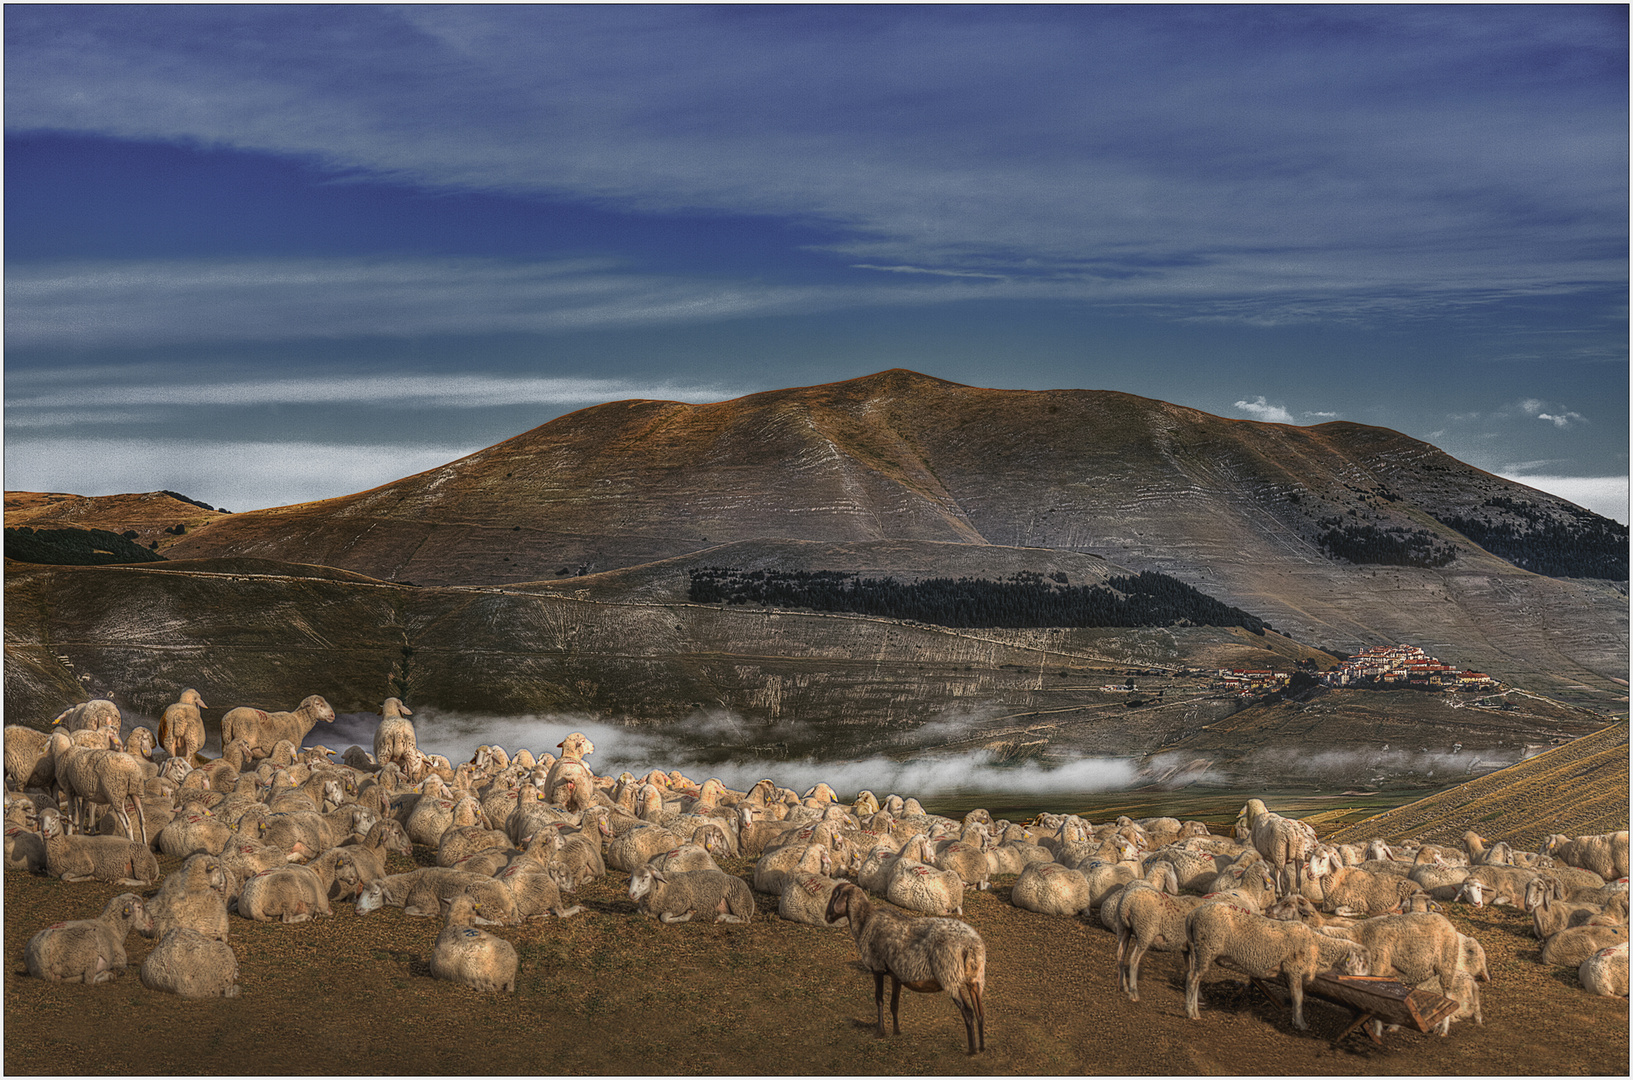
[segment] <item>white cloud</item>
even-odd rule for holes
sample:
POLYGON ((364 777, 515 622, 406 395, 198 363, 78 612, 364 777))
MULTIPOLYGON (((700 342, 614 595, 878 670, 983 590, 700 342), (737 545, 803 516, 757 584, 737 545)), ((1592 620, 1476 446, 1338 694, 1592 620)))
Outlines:
POLYGON ((1536 418, 1541 420, 1551 422, 1558 428, 1565 428, 1580 423, 1587 423, 1586 419, 1576 412, 1567 411, 1560 414, 1538 413, 1536 418))
POLYGON ((1526 475, 1515 472, 1503 472, 1498 474, 1508 479, 1558 496, 1585 508, 1625 524, 1629 523, 1629 476, 1579 477, 1548 475, 1526 475))
POLYGON ((1245 412, 1257 420, 1267 422, 1289 424, 1294 422, 1292 415, 1282 406, 1269 404, 1264 396, 1260 395, 1253 401, 1239 400, 1234 403, 1236 408, 1245 412))
POLYGON ((443 464, 481 449, 475 446, 340 445, 311 442, 188 442, 135 438, 88 438, 42 439, 12 435, 4 443, 6 490, 53 491, 93 496, 169 489, 236 512, 352 494, 443 464))
POLYGON ((1307 417, 1312 417, 1326 419, 1332 419, 1337 418, 1340 414, 1336 412, 1326 411, 1307 411, 1302 414, 1307 417))

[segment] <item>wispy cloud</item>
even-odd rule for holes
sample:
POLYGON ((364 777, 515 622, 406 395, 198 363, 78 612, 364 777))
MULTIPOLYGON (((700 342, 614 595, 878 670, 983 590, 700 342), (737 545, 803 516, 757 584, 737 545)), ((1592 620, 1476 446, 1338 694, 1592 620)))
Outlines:
MULTIPOLYGON (((1084 285, 1070 296, 1094 304, 1130 293, 1092 283, 1146 280, 1186 318, 1197 300, 1236 298, 1200 316, 1274 323, 1336 312, 1437 311, 1509 296, 1621 286, 1626 282, 1625 35, 1607 31, 1618 16, 1582 9, 1151 10, 1106 8, 737 12, 692 7, 436 6, 326 8, 324 18, 292 22, 273 8, 42 7, 7 13, 7 129, 76 131, 295 155, 341 172, 439 188, 542 195, 641 212, 724 212, 792 219, 834 232, 833 249, 899 273, 961 276, 1060 272, 1084 285)), ((650 318, 767 309, 767 295, 671 295, 660 288, 630 305, 650 318)))
POLYGON ((1293 417, 1285 407, 1278 405, 1270 405, 1262 394, 1252 400, 1236 400, 1234 406, 1257 420, 1275 423, 1290 424, 1294 422, 1293 417))
POLYGON ((1521 410, 1527 415, 1546 422, 1551 422, 1556 428, 1567 428, 1589 422, 1581 414, 1554 406, 1538 399, 1526 399, 1520 403, 1521 410))
POLYGON ((1504 471, 1498 474, 1510 480, 1551 493, 1607 517, 1612 518, 1625 524, 1629 524, 1629 476, 1613 476, 1585 477, 1526 473, 1518 466, 1511 471, 1504 471))

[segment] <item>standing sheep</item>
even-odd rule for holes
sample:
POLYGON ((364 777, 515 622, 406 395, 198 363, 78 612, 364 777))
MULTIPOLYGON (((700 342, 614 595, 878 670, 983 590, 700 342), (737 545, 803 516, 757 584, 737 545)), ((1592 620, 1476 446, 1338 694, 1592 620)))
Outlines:
POLYGON ((153 936, 153 923, 141 898, 130 892, 111 899, 96 919, 57 923, 38 932, 28 942, 23 953, 28 975, 52 981, 80 981, 91 984, 108 980, 124 970, 127 962, 124 942, 133 929, 145 936, 153 936))
POLYGON ((271 755, 278 742, 287 741, 298 747, 317 722, 334 723, 335 711, 321 695, 310 695, 292 712, 268 712, 251 707, 243 706, 232 709, 222 719, 222 746, 240 739, 246 743, 253 758, 263 758, 271 755))
POLYGON ((381 706, 382 719, 375 731, 373 739, 373 758, 379 767, 394 761, 406 768, 411 756, 418 753, 416 734, 412 722, 405 718, 413 713, 396 697, 390 697, 381 706))
POLYGON ((116 703, 107 699, 94 699, 70 707, 52 721, 53 726, 60 725, 64 731, 100 730, 117 735, 122 725, 122 716, 116 703))
POLYGON ((892 983, 891 1014, 894 1033, 899 1035, 899 1003, 901 986, 920 993, 948 992, 965 1023, 970 1056, 984 1049, 985 945, 978 933, 965 922, 943 918, 911 918, 886 907, 876 908, 860 887, 844 882, 833 891, 824 917, 830 924, 848 918, 860 961, 875 977, 878 1035, 884 1038, 884 978, 888 974, 892 983))
POLYGON ((217 940, 186 927, 178 927, 168 931, 142 964, 138 974, 142 985, 152 990, 175 994, 185 998, 234 997, 239 995, 236 958, 232 949, 224 940, 217 940))
POLYGON ((462 891, 448 901, 448 911, 444 927, 438 937, 430 958, 430 969, 433 977, 460 983, 475 990, 512 993, 515 989, 518 958, 515 948, 508 942, 475 927, 474 923, 483 920, 481 901, 462 891))
POLYGON ((1300 1031, 1308 1027, 1302 1011, 1304 985, 1321 970, 1321 957, 1316 932, 1299 922, 1283 922, 1252 913, 1228 903, 1211 901, 1196 908, 1186 919, 1189 959, 1184 1006, 1187 1017, 1198 1020, 1200 983, 1217 959, 1226 959, 1241 972, 1261 979, 1281 974, 1290 994, 1293 1026, 1300 1031))
POLYGON ((200 710, 208 707, 194 688, 183 689, 176 703, 166 707, 159 724, 158 743, 172 757, 182 758, 190 764, 197 764, 196 756, 206 743, 206 733, 200 710))
POLYGON ((19 791, 31 788, 47 789, 54 781, 54 765, 48 750, 49 733, 20 725, 5 725, 4 730, 4 757, 5 783, 10 790, 19 791))

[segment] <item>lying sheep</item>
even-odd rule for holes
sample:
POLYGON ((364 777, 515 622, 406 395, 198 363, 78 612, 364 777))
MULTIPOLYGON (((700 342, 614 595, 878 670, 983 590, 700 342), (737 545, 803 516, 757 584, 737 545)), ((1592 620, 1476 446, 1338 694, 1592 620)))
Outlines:
POLYGON ((715 913, 715 922, 748 922, 756 911, 752 892, 744 880, 719 871, 702 871, 669 875, 643 866, 632 875, 629 891, 630 899, 636 902, 639 911, 666 924, 688 921, 700 912, 715 913))
POLYGON ((328 854, 307 866, 292 865, 263 871, 246 881, 238 898, 237 909, 239 914, 256 921, 280 920, 285 923, 303 922, 318 916, 332 915, 328 897, 338 877, 355 887, 355 870, 343 859, 328 854))
POLYGON ((348 841, 337 849, 346 854, 355 866, 360 888, 386 875, 386 858, 391 852, 413 858, 413 848, 401 824, 392 818, 375 822, 362 840, 348 841))
POLYGON ((318 695, 310 695, 295 710, 288 712, 268 712, 248 706, 233 708, 222 717, 222 745, 243 739, 252 758, 263 758, 271 755, 278 742, 286 740, 298 747, 317 722, 334 723, 335 711, 324 698, 318 695))
POLYGON ((785 919, 817 926, 839 926, 839 922, 831 923, 826 920, 827 907, 835 889, 845 883, 840 880, 818 874, 796 873, 788 877, 784 883, 778 906, 778 915, 785 919))
POLYGON ((157 881, 160 875, 157 861, 153 853, 146 845, 123 837, 109 836, 66 835, 59 814, 49 812, 41 814, 41 831, 46 853, 46 870, 49 875, 71 882, 95 880, 119 884, 145 886, 157 881))
POLYGON ((833 871, 833 858, 827 847, 819 843, 785 846, 766 852, 754 865, 752 877, 753 886, 757 891, 779 896, 787 878, 800 872, 827 875, 833 871))
POLYGON ((176 703, 166 707, 159 722, 157 742, 171 757, 182 759, 189 763, 196 763, 196 756, 206 743, 206 731, 200 711, 208 707, 195 689, 187 688, 182 691, 176 703))
POLYGON ((824 918, 831 923, 848 918, 860 962, 875 976, 878 1036, 884 1037, 884 978, 891 978, 891 1012, 893 1031, 899 1035, 899 1001, 902 986, 917 992, 947 992, 965 1023, 970 1056, 984 1049, 984 1001, 986 950, 980 935, 965 922, 942 918, 910 918, 887 907, 875 907, 862 889, 850 883, 841 883, 832 893, 824 918))
POLYGON ((29 940, 24 950, 25 969, 29 975, 51 981, 79 981, 90 984, 109 980, 126 968, 127 960, 124 944, 132 929, 149 938, 153 933, 153 922, 141 897, 126 892, 111 899, 97 918, 57 923, 38 932, 29 940))
POLYGON ((1568 866, 1589 870, 1608 881, 1627 877, 1629 873, 1629 832, 1624 830, 1616 832, 1578 836, 1573 839, 1560 834, 1553 834, 1546 838, 1539 853, 1551 857, 1568 866))
POLYGON ((213 940, 226 941, 228 934, 228 913, 224 897, 228 878, 218 857, 207 854, 197 854, 188 858, 178 870, 166 877, 157 893, 147 904, 153 921, 155 935, 161 937, 173 929, 186 928, 213 940))
POLYGON ((238 997, 236 956, 228 944, 186 927, 177 927, 168 931, 141 965, 139 976, 142 985, 152 990, 175 994, 185 998, 238 997))
POLYGON ((1048 915, 1069 916, 1085 911, 1089 907, 1090 893, 1089 884, 1083 873, 1052 862, 1038 862, 1025 866, 1011 888, 1010 901, 1016 907, 1048 915))
POLYGON ((1619 944, 1600 950, 1582 961, 1578 968, 1579 979, 1584 989, 1596 995, 1627 997, 1629 993, 1629 943, 1624 941, 1619 944))
POLYGON ((561 918, 567 918, 582 911, 582 905, 564 907, 561 895, 561 885, 557 875, 545 869, 536 869, 526 860, 513 862, 494 877, 510 891, 518 920, 541 919, 551 915, 561 918))
POLYGON ((690 872, 700 870, 721 870, 718 865, 705 847, 695 843, 686 843, 674 849, 654 855, 647 864, 654 869, 670 873, 690 872))
POLYGON ((449 900, 445 925, 437 939, 430 958, 430 968, 432 977, 456 982, 479 991, 514 993, 519 962, 515 948, 508 942, 475 927, 474 923, 484 920, 481 901, 467 892, 461 892, 449 900))
POLYGON ((1449 901, 1456 899, 1471 869, 1468 865, 1452 865, 1430 862, 1416 865, 1407 878, 1416 883, 1434 900, 1449 901))
POLYGON ((923 836, 910 843, 893 865, 884 891, 886 899, 900 907, 935 916, 962 915, 964 882, 956 872, 940 870, 914 857, 924 853, 927 843, 923 836))
POLYGON ((4 865, 6 869, 23 870, 29 872, 39 872, 47 870, 47 855, 44 839, 39 833, 25 827, 15 825, 6 828, 4 846, 4 865))
POLYGON ((1457 897, 1477 907, 1489 904, 1523 907, 1528 887, 1539 876, 1536 871, 1511 866, 1481 865, 1471 868, 1457 897))
POLYGON ((1628 926, 1585 925, 1565 929, 1549 937, 1542 947, 1540 955, 1544 963, 1573 967, 1578 967, 1597 951, 1628 942, 1628 926))
POLYGON ((1413 896, 1424 893, 1422 887, 1408 878, 1370 873, 1359 867, 1340 867, 1320 879, 1323 892, 1326 898, 1323 908, 1334 913, 1362 917, 1401 911, 1409 905, 1413 896))
POLYGON ((442 914, 442 902, 466 890, 498 924, 513 925, 520 921, 510 890, 496 879, 449 868, 426 867, 402 874, 388 875, 371 882, 358 893, 356 904, 357 915, 366 915, 385 906, 401 907, 407 916, 432 917, 442 914))

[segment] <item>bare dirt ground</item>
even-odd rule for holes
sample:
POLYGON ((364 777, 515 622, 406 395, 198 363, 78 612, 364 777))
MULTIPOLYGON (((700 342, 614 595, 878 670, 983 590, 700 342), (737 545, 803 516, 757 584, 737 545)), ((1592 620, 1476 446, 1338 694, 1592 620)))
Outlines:
MULTIPOLYGON (((660 924, 636 914, 619 871, 579 893, 586 910, 573 918, 494 930, 517 946, 522 965, 514 995, 482 994, 430 978, 426 961, 441 924, 391 908, 360 918, 350 903, 334 903, 334 917, 291 927, 232 918, 231 941, 239 962, 241 997, 192 1002, 142 988, 136 969, 154 943, 130 937, 131 970, 111 984, 91 986, 46 983, 23 975, 22 952, 32 933, 56 920, 93 916, 120 888, 5 871, 4 1071, 9 1074, 1243 1074, 1628 1074, 1628 1001, 1590 996, 1579 988, 1575 971, 1542 965, 1526 917, 1511 911, 1452 906, 1451 919, 1484 944, 1493 981, 1483 991, 1485 1027, 1461 1022, 1447 1038, 1397 1031, 1381 1050, 1358 1034, 1331 1046, 1348 1021, 1343 1009, 1307 999, 1308 1032, 1293 1031, 1286 1012, 1221 972, 1203 986, 1201 1019, 1183 1014, 1183 967, 1178 954, 1150 954, 1145 962, 1139 1004, 1116 991, 1113 936, 1096 923, 1033 914, 1007 903, 1012 877, 997 878, 991 893, 969 893, 964 913, 988 944, 987 1052, 967 1058, 962 1023, 946 995, 903 994, 901 1037, 875 1038, 872 980, 856 963, 849 932, 782 921, 771 897, 756 895, 761 911, 748 925, 660 924)), ((412 868, 408 859, 394 855, 394 872, 412 868)), ((749 861, 725 866, 747 876, 749 861)), ((161 856, 166 873, 180 861, 161 856)))

